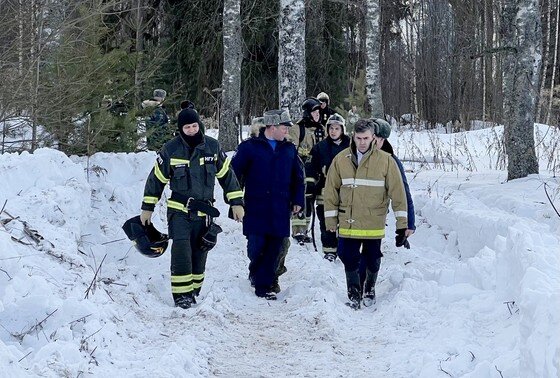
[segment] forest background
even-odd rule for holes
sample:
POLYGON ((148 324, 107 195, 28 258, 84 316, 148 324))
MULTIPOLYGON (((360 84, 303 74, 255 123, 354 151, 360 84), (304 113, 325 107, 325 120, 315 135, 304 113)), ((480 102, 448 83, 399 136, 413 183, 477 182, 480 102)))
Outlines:
MULTIPOLYGON (((505 140, 506 150, 508 135, 532 135, 533 121, 557 126, 560 117, 558 44, 560 0, 446 0, 283 0, 279 1, 247 0, 161 1, 139 0, 0 0, 0 120, 3 152, 12 151, 13 142, 28 141, 26 149, 52 145, 68 154, 90 155, 98 151, 133 151, 137 149, 137 122, 143 115, 140 105, 158 87, 169 92, 165 104, 172 119, 183 99, 193 100, 208 127, 220 127, 220 136, 227 149, 234 149, 241 126, 268 109, 288 106, 294 119, 298 119, 301 100, 323 91, 329 94, 332 107, 345 116, 353 104, 362 116, 374 115, 428 129, 443 125, 449 131, 470 130, 474 120, 506 125, 505 140), (15 137, 25 124, 32 132, 15 137)), ((534 173, 535 164, 528 163, 527 173, 534 173)), ((510 178, 523 177, 524 173, 510 174, 510 178)))

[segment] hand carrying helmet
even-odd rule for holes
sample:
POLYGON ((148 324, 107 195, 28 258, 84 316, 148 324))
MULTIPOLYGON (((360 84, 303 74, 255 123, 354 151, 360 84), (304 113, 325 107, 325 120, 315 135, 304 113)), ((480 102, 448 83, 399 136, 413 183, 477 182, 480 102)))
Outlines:
POLYGON ((169 239, 167 235, 159 232, 152 224, 146 225, 142 225, 139 215, 129 219, 123 224, 122 228, 128 237, 134 244, 137 250, 142 254, 148 257, 153 258, 161 256, 167 248, 169 239))

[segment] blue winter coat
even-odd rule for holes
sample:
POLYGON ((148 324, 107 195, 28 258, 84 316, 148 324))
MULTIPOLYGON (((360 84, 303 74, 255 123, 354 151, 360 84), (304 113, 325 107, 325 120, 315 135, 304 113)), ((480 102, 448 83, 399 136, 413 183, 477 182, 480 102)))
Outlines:
POLYGON ((382 146, 381 150, 391 154, 395 161, 400 171, 404 186, 407 200, 407 206, 408 212, 407 216, 408 222, 408 229, 416 230, 415 223, 415 214, 414 205, 405 173, 402 163, 394 153, 392 146, 386 139, 382 146))
POLYGON ((294 144, 285 140, 278 142, 274 150, 266 139, 262 130, 259 136, 250 138, 239 145, 231 163, 234 171, 241 185, 244 189, 245 213, 243 221, 243 235, 267 235, 279 237, 288 237, 290 233, 290 218, 293 205, 304 206, 304 195, 305 189, 303 165, 297 154, 294 144))

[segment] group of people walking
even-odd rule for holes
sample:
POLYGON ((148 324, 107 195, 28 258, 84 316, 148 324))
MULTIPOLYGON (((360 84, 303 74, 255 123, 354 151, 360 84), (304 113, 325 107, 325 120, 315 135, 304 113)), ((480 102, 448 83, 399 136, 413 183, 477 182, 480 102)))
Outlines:
POLYGON ((375 286, 381 262, 381 241, 385 235, 385 222, 390 203, 397 222, 396 246, 408 247, 408 238, 414 231, 414 209, 403 168, 387 140, 391 131, 390 125, 383 119, 357 119, 352 137, 345 133, 345 119, 330 108, 328 95, 323 92, 316 97, 307 98, 302 104, 302 117, 294 125, 287 110, 272 110, 265 112, 252 136, 240 143, 233 157, 227 157, 216 140, 204 134, 197 111, 191 106, 178 113, 178 131, 175 137, 163 145, 146 182, 140 219, 143 224, 150 222, 154 207, 161 197, 165 185, 169 183, 172 194, 167 203, 169 235, 173 240, 171 252, 171 287, 176 306, 187 309, 195 303, 203 282, 208 248, 201 248, 201 239, 212 224, 217 213, 205 209, 214 209, 214 184, 216 177, 224 190, 224 201, 231 206, 230 217, 242 223, 249 261, 249 279, 257 297, 274 300, 280 291, 279 276, 286 271, 284 263, 290 244, 290 236, 300 244, 310 242, 309 227, 314 211, 319 222, 324 259, 333 262, 338 256, 344 265, 349 305, 357 310, 362 305, 369 306, 375 302, 375 286))

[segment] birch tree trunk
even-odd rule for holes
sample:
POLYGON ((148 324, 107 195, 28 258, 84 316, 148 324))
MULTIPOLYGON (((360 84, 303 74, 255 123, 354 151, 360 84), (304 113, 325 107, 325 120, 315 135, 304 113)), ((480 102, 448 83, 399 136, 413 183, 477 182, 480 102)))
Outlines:
POLYGON ((549 124, 551 115, 552 107, 554 96, 554 83, 555 81, 558 50, 559 34, 560 24, 559 20, 560 16, 560 0, 558 0, 556 6, 556 29, 554 49, 553 50, 554 54, 551 80, 550 85, 550 89, 547 114, 545 121, 546 124, 549 124))
POLYGON ((545 37, 544 46, 545 50, 543 54, 542 72, 542 76, 539 93, 539 98, 538 102, 536 116, 537 114, 537 121, 542 120, 543 116, 542 112, 545 95, 544 91, 549 63, 548 64, 549 47, 550 43, 551 27, 551 12, 552 14, 551 4, 553 0, 548 0, 547 10, 546 15, 546 33, 545 37))
POLYGON ((280 0, 279 35, 278 70, 279 107, 284 108, 288 108, 293 122, 297 121, 301 114, 300 106, 306 97, 306 64, 305 41, 305 4, 304 0, 280 0))
POLYGON ((225 0, 223 14, 223 45, 224 57, 222 81, 222 101, 220 109, 219 135, 219 139, 222 146, 226 151, 234 150, 238 144, 239 140, 239 132, 238 127, 240 108, 241 74, 242 52, 241 20, 240 7, 240 0, 225 0))
POLYGON ((366 14, 366 94, 368 103, 372 117, 383 118, 384 115, 382 99, 380 75, 380 62, 379 58, 380 46, 380 11, 379 0, 367 0, 366 5, 367 9, 366 14))
POLYGON ((137 104, 141 103, 141 93, 142 83, 141 74, 143 67, 144 39, 143 35, 144 27, 144 0, 136 0, 135 30, 135 48, 136 62, 134 74, 135 100, 137 104))
POLYGON ((504 69, 504 102, 505 144, 508 161, 508 180, 525 177, 530 174, 538 173, 538 165, 534 145, 534 126, 536 106, 536 99, 538 94, 540 69, 542 56, 540 13, 538 0, 504 1, 503 11, 502 33, 504 46, 508 51, 504 69))

